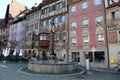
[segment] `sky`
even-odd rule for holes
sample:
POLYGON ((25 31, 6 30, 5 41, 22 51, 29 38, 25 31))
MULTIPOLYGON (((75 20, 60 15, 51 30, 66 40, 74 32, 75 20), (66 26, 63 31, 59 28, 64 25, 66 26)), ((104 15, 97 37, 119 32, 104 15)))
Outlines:
MULTIPOLYGON (((4 18, 5 16, 7 5, 11 3, 13 1, 11 0, 0 0, 0 5, 1 3, 0 10, 0 19, 4 18)), ((38 4, 42 2, 42 0, 16 0, 16 1, 21 3, 30 8, 33 6, 34 6, 35 3, 39 3, 38 4)))

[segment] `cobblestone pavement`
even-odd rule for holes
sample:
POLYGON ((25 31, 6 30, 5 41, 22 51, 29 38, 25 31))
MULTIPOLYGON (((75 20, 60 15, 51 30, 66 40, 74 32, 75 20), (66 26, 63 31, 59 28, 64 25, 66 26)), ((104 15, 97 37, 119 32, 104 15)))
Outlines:
POLYGON ((0 62, 0 80, 120 80, 120 74, 116 74, 107 72, 100 72, 94 71, 86 72, 85 74, 81 75, 81 74, 65 75, 49 75, 35 74, 31 74, 24 72, 20 71, 21 68, 27 67, 27 64, 19 63, 4 63, 0 62))

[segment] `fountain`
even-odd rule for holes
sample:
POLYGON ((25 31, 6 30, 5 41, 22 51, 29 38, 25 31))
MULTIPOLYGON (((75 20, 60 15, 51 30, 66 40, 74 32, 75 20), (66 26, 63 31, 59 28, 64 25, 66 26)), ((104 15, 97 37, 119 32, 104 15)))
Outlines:
POLYGON ((55 25, 54 24, 54 20, 53 20, 50 22, 53 27, 51 28, 50 33, 51 37, 49 38, 51 38, 50 42, 51 46, 50 44, 51 50, 51 52, 49 60, 35 61, 29 61, 28 66, 28 70, 35 72, 42 73, 48 73, 46 74, 50 73, 55 74, 67 73, 71 73, 75 71, 76 67, 75 68, 75 63, 66 62, 62 61, 58 61, 57 62, 56 57, 54 53, 54 38, 55 32, 54 31, 55 25))

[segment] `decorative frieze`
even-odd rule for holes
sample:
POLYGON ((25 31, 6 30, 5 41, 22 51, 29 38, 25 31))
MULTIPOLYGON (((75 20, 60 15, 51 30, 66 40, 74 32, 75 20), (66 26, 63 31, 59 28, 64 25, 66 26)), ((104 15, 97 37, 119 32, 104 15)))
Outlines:
POLYGON ((41 19, 45 19, 45 18, 53 16, 67 12, 67 7, 54 11, 51 12, 43 15, 41 15, 41 19))

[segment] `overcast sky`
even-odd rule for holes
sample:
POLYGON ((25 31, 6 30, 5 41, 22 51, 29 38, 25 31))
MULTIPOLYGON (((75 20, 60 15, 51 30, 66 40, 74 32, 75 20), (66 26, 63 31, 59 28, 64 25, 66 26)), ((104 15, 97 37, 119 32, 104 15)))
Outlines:
MULTIPOLYGON (((13 1, 11 0, 0 0, 0 5, 1 3, 0 10, 0 19, 5 17, 5 14, 8 3, 9 4, 13 1)), ((38 4, 42 2, 42 0, 15 0, 21 3, 30 8, 33 6, 34 6, 35 3, 39 3, 38 4)))

